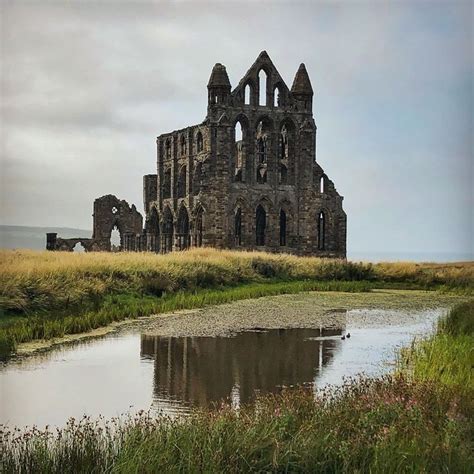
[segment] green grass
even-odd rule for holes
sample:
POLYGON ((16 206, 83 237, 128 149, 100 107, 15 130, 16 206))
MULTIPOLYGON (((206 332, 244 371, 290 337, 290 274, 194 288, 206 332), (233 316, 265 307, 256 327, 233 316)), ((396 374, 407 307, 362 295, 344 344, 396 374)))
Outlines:
POLYGON ((474 397, 474 380, 473 376, 474 360, 474 299, 456 306, 451 310, 446 318, 440 321, 436 335, 427 340, 416 342, 412 348, 403 352, 403 368, 409 370, 414 380, 425 381, 430 381, 456 388, 460 392, 471 393, 474 397))

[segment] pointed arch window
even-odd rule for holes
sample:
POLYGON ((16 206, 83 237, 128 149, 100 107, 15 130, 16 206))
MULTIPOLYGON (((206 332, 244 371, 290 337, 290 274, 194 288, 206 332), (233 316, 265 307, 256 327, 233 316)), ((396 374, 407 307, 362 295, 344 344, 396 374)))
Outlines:
POLYGON ((326 248, 326 218, 325 214, 322 210, 318 216, 318 250, 325 250, 326 248))
POLYGON ((187 151, 187 144, 185 135, 182 135, 181 138, 181 155, 186 155, 187 151))
POLYGON ((174 227, 173 218, 172 214, 169 208, 170 207, 166 207, 163 216, 163 224, 162 243, 161 247, 164 253, 171 252, 173 248, 174 227))
POLYGON ((246 84, 245 88, 244 89, 244 105, 250 105, 251 101, 251 88, 250 84, 246 84))
POLYGON ((235 245, 237 246, 241 246, 242 244, 242 214, 240 206, 236 211, 235 213, 234 222, 234 227, 235 245))
POLYGON ((262 69, 261 69, 258 75, 259 83, 259 105, 262 106, 266 106, 267 104, 267 73, 262 69))
POLYGON ((280 165, 279 176, 279 184, 286 185, 288 182, 288 169, 286 165, 282 164, 280 165))
POLYGON ((274 100, 274 107, 280 107, 281 105, 281 96, 279 87, 277 85, 274 90, 274 96, 273 94, 274 100))
POLYGON ((325 193, 326 189, 325 191, 325 178, 324 176, 325 175, 321 176, 320 181, 320 192, 321 194, 325 193))
POLYGON ((259 163, 263 163, 262 164, 267 162, 267 136, 263 136, 257 139, 257 151, 258 159, 259 163))
POLYGON ((199 131, 196 136, 196 149, 198 153, 203 151, 203 137, 201 132, 199 131))
POLYGON ((179 250, 183 250, 189 247, 189 218, 187 210, 185 206, 182 206, 179 212, 177 224, 177 242, 179 250))
POLYGON ((196 214, 195 223, 195 240, 194 245, 197 247, 201 247, 203 242, 203 215, 204 211, 203 210, 200 206, 196 214))
POLYGON ((256 246, 265 246, 266 228, 266 213, 263 207, 259 205, 256 210, 256 246))
POLYGON ((282 208, 280 211, 279 222, 280 246, 286 246, 287 244, 287 218, 286 213, 282 208))
POLYGON ((236 123, 234 131, 235 133, 234 148, 235 163, 234 176, 234 181, 243 181, 243 174, 244 152, 244 129, 240 120, 236 123))
POLYGON ((165 145, 165 150, 166 158, 169 159, 171 158, 171 143, 170 139, 167 139, 165 145))

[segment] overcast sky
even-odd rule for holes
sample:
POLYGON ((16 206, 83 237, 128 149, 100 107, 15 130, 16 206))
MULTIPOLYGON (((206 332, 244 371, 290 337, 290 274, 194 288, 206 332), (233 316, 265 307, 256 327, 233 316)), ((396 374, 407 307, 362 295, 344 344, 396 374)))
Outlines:
POLYGON ((300 63, 305 62, 315 92, 314 109, 317 126, 317 159, 342 194, 348 218, 348 251, 449 252, 473 252, 473 2, 266 2, 203 3, 199 2, 16 2, 2 1, 2 50, 1 223, 6 224, 92 228, 92 201, 109 192, 142 208, 142 175, 156 172, 155 136, 202 121, 206 115, 207 83, 213 65, 218 62, 225 64, 233 87, 263 49, 267 51, 289 87, 300 63))

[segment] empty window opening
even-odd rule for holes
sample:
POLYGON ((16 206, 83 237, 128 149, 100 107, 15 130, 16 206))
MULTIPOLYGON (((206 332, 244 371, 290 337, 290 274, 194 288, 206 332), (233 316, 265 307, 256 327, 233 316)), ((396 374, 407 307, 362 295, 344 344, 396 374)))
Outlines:
POLYGON ((288 183, 288 171, 286 166, 282 164, 280 167, 279 180, 279 184, 280 184, 284 185, 288 183))
POLYGON ((318 249, 321 250, 325 250, 325 244, 326 246, 325 239, 325 230, 326 224, 325 220, 326 220, 324 212, 320 212, 318 218, 318 249))
POLYGON ((181 155, 186 155, 187 149, 187 144, 186 139, 184 135, 182 135, 181 138, 181 155))
POLYGON ((178 225, 177 234, 177 242, 179 250, 183 250, 189 247, 190 243, 189 234, 189 219, 188 212, 184 206, 179 210, 178 220, 177 227, 178 225))
POLYGON ((199 152, 203 151, 203 137, 201 132, 198 132, 196 136, 196 146, 197 152, 199 152))
POLYGON ((174 229, 173 222, 173 217, 168 207, 167 206, 164 212, 163 223, 163 227, 162 242, 161 247, 163 252, 167 253, 172 251, 173 245, 174 229))
POLYGON ((237 246, 241 246, 242 244, 242 219, 241 210, 239 207, 235 213, 234 224, 235 245, 237 246))
POLYGON ((74 246, 73 248, 73 252, 76 253, 84 253, 85 251, 85 249, 82 243, 81 242, 77 242, 74 246))
POLYGON ((265 184, 267 181, 267 170, 265 165, 261 165, 257 170, 257 174, 256 179, 258 184, 265 184))
POLYGON ((116 225, 114 227, 111 232, 110 240, 111 250, 112 252, 116 252, 120 251, 121 245, 121 238, 120 233, 116 225))
POLYGON ((186 196, 186 189, 187 177, 186 172, 187 174, 186 166, 182 166, 180 170, 178 180, 177 198, 182 198, 186 196))
POLYGON ((196 215, 195 224, 195 244, 193 244, 197 247, 201 247, 202 246, 203 238, 203 209, 199 208, 196 215))
POLYGON ((288 131, 285 124, 281 129, 280 136, 280 159, 285 160, 289 159, 289 146, 288 131))
POLYGON ((246 105, 250 105, 251 95, 251 89, 249 84, 247 84, 244 89, 244 104, 246 105))
POLYGON ((323 175, 320 179, 320 193, 324 193, 325 191, 325 179, 323 175))
POLYGON ((266 213, 262 206, 258 205, 256 212, 256 246, 264 246, 265 244, 266 219, 266 213))
POLYGON ((279 107, 281 104, 280 91, 278 87, 276 87, 274 91, 274 107, 279 107))
POLYGON ((280 211, 280 223, 279 221, 280 227, 280 246, 286 246, 287 244, 287 219, 285 211, 282 208, 280 211))
POLYGON ((118 211, 117 207, 113 206, 115 207, 112 207, 112 212, 113 214, 117 214, 118 212, 118 211))
POLYGON ((171 158, 171 141, 168 139, 166 142, 165 146, 166 152, 166 158, 169 159, 171 158))
POLYGON ((267 159, 267 138, 268 137, 264 136, 257 139, 257 151, 258 159, 259 163, 266 163, 267 159))
POLYGON ((259 105, 264 106, 267 104, 267 76, 266 72, 262 69, 260 71, 258 76, 259 80, 259 105))
POLYGON ((237 143, 243 139, 243 131, 242 124, 238 121, 235 126, 235 142, 237 143))

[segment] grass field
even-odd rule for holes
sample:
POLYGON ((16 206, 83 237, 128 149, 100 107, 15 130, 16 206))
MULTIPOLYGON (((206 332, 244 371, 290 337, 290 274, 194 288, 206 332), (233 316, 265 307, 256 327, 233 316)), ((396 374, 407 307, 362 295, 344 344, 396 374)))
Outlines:
POLYGON ((335 260, 253 252, 220 251, 212 249, 196 249, 190 251, 159 255, 147 253, 89 253, 81 254, 39 251, 0 251, 0 357, 8 357, 20 343, 40 339, 47 339, 91 330, 119 320, 179 309, 192 308, 252 297, 312 290, 367 291, 374 288, 433 289, 461 292, 469 294, 473 291, 474 263, 446 264, 382 263, 376 265, 335 260))
POLYGON ((236 410, 225 403, 208 411, 196 411, 189 417, 176 419, 156 418, 141 414, 134 418, 112 420, 104 424, 101 420, 70 420, 65 428, 57 431, 39 430, 20 431, 0 430, 0 444, 4 461, 3 472, 81 473, 110 472, 124 473, 135 472, 257 472, 384 473, 417 472, 436 473, 471 473, 474 469, 473 443, 474 427, 474 390, 471 380, 465 378, 468 358, 472 356, 473 341, 474 301, 456 306, 431 339, 416 344, 401 359, 397 374, 377 379, 348 380, 343 387, 326 389, 317 393, 301 389, 259 398, 255 403, 236 410), (430 355, 445 337, 452 337, 453 350, 446 350, 434 358, 430 355), (470 351, 457 352, 464 344, 464 338, 470 338, 470 351))

